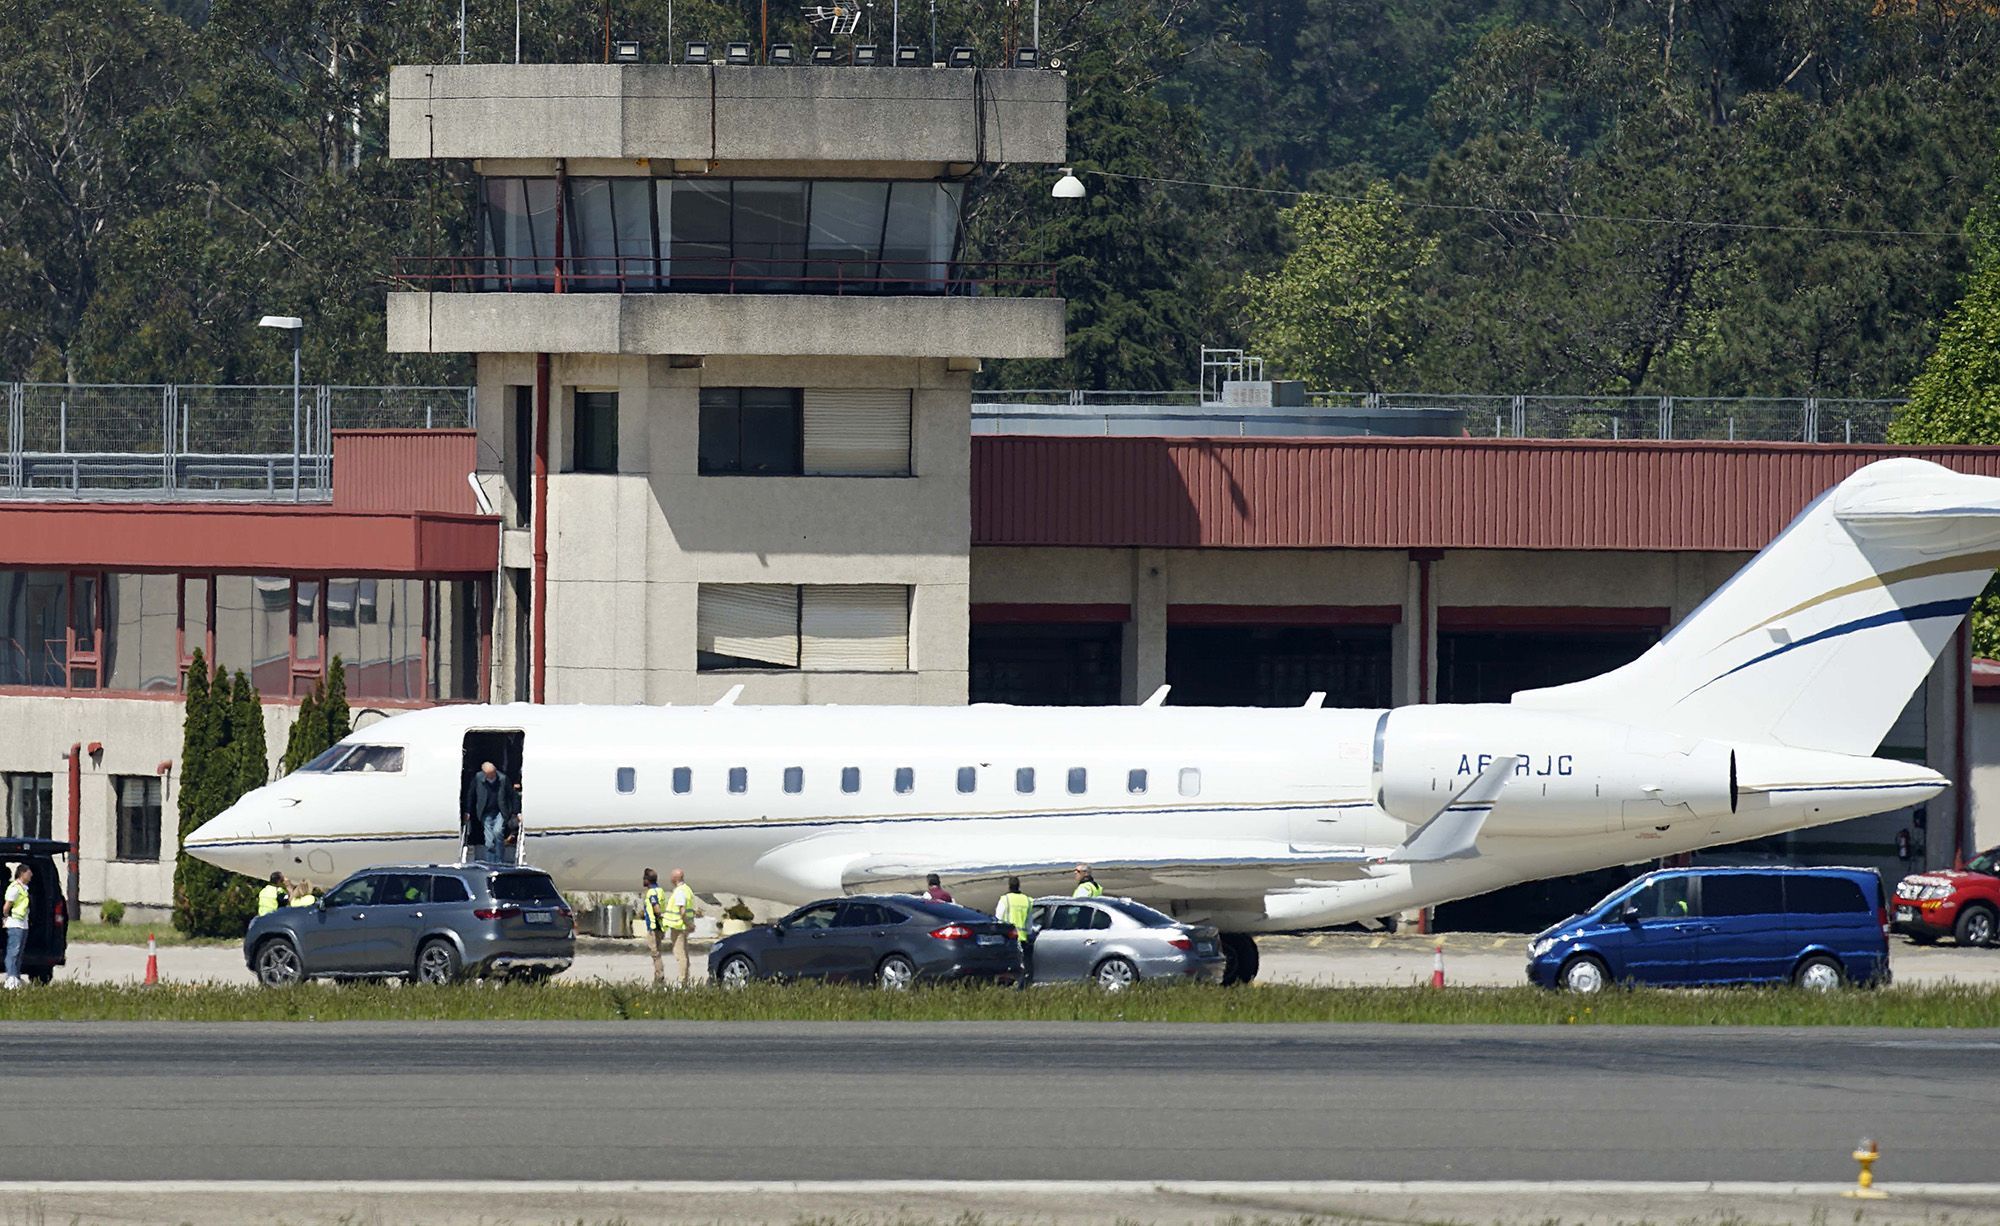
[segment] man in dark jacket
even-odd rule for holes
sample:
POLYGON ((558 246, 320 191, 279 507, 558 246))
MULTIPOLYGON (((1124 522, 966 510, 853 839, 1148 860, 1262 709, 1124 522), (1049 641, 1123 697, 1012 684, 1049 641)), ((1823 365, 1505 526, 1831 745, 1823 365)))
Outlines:
POLYGON ((953 903, 954 899, 951 893, 942 886, 939 874, 930 872, 927 876, 927 887, 924 892, 924 896, 933 901, 947 903, 953 903))
POLYGON ((503 863, 508 820, 517 811, 517 800, 510 780, 490 762, 485 762, 467 784, 464 817, 469 826, 476 820, 484 841, 484 857, 488 862, 503 863))

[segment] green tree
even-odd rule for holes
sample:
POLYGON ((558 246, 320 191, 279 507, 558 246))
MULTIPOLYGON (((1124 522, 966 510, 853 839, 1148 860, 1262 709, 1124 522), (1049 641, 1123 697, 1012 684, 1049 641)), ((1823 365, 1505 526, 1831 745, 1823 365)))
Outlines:
POLYGON ((340 655, 335 655, 330 663, 321 710, 324 723, 327 745, 337 744, 352 732, 351 714, 348 702, 344 663, 340 655))
POLYGON ((327 723, 323 706, 324 700, 323 685, 316 683, 313 691, 307 694, 301 702, 288 734, 287 744, 280 766, 280 775, 289 775, 324 751, 330 743, 327 733, 327 723))
MULTIPOLYGON (((237 769, 229 740, 229 711, 233 695, 227 673, 218 668, 212 678, 200 649, 195 650, 187 678, 178 810, 181 839, 227 807, 237 769)), ((180 852, 176 860, 173 922, 178 930, 189 935, 230 935, 234 930, 228 900, 235 875, 180 852)))
POLYGON ((1414 281, 1438 251, 1438 240, 1418 235, 1394 192, 1384 184, 1374 184, 1359 202, 1308 194, 1279 215, 1296 240, 1282 267, 1269 276, 1250 276, 1243 284, 1252 345, 1287 377, 1304 379, 1315 388, 1383 390, 1402 366, 1413 342, 1420 305, 1414 281))

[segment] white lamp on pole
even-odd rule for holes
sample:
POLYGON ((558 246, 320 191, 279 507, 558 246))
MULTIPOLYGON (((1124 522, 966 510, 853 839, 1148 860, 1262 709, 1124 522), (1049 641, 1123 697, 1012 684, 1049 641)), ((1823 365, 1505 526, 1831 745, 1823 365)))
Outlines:
POLYGON ((1062 177, 1052 186, 1051 196, 1058 199, 1080 199, 1086 195, 1086 189, 1071 167, 1063 167, 1062 177))
POLYGON ((301 416, 300 383, 303 321, 302 317, 266 315, 260 319, 258 326, 290 331, 293 337, 293 369, 292 474, 294 501, 301 501, 301 416))

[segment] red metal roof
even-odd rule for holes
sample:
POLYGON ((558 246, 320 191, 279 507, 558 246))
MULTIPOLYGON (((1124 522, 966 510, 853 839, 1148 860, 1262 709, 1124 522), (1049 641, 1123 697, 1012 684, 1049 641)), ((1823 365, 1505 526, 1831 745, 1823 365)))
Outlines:
POLYGON ((972 540, 975 545, 1302 548, 1457 548, 1752 551, 1760 548, 1817 494, 1868 462, 1897 455, 1916 455, 1964 472, 2000 476, 2000 448, 1956 447, 1922 448, 1823 444, 1362 438, 1322 439, 978 436, 972 446, 972 540))
POLYGON ((322 506, 275 504, 130 504, 0 503, 0 567, 364 575, 468 575, 492 572, 498 565, 499 534, 495 519, 463 515, 349 512, 322 506))
POLYGON ((374 429, 333 431, 333 506, 340 511, 433 511, 473 515, 479 511, 467 477, 477 468, 477 435, 475 430, 374 429))

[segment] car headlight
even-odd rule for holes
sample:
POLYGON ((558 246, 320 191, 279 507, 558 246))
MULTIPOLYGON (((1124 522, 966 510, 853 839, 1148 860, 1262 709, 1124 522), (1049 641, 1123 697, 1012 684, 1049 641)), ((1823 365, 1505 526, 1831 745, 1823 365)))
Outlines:
POLYGON ((1532 942, 1528 948, 1528 954, 1530 958, 1539 958, 1545 955, 1555 947, 1556 942, 1554 938, 1544 938, 1532 942))

